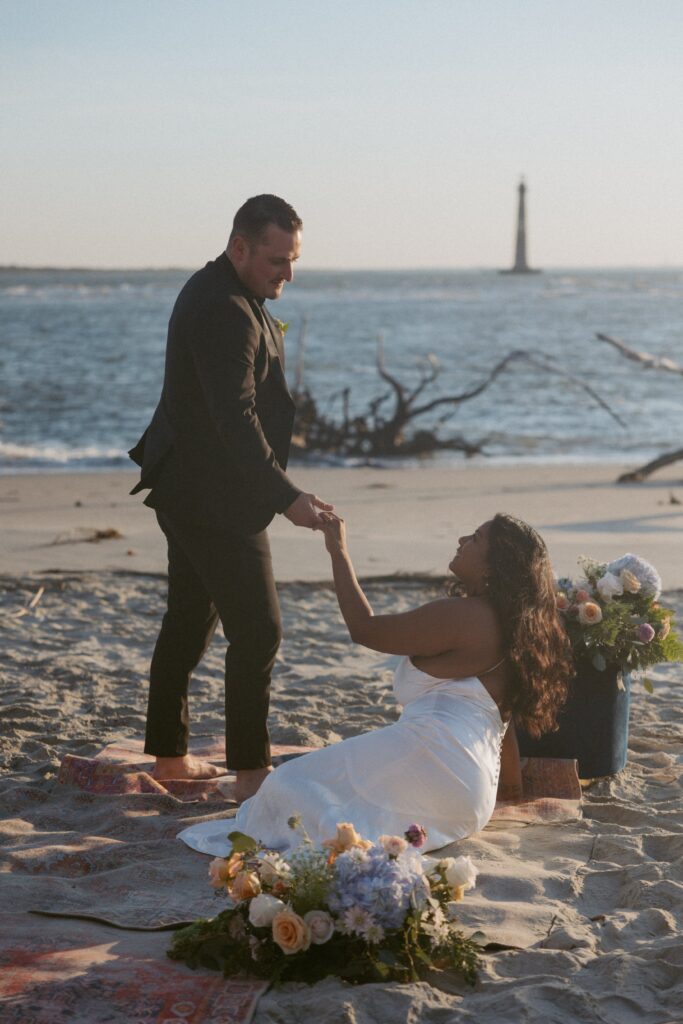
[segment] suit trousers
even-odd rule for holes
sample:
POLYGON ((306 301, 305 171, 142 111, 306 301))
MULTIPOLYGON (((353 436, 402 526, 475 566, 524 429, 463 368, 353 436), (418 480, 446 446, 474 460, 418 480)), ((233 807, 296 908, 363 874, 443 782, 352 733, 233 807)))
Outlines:
POLYGON ((283 633, 267 532, 247 535, 187 522, 157 511, 157 518, 168 542, 168 603, 151 662, 145 753, 173 758, 187 753, 189 729, 188 689, 191 673, 206 652, 219 619, 228 643, 225 667, 226 758, 230 770, 262 768, 271 764, 267 723, 271 672, 283 633))

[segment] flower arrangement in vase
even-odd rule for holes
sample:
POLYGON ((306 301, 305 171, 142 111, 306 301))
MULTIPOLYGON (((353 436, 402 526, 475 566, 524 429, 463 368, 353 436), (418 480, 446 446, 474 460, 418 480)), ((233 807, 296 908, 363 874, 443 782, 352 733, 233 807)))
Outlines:
MULTIPOLYGON (((660 605, 661 580, 657 571, 650 563, 633 554, 627 554, 609 563, 601 563, 586 557, 578 560, 584 576, 577 581, 565 577, 557 580, 557 606, 562 615, 571 643, 578 670, 588 661, 600 673, 610 666, 618 666, 625 675, 661 662, 682 660, 683 647, 673 627, 673 611, 660 605)), ((651 693, 652 684, 646 679, 643 683, 651 693)))
MULTIPOLYGON (((576 759, 580 779, 588 780, 615 774, 625 768, 628 752, 631 681, 632 674, 657 663, 683 659, 683 647, 673 627, 673 611, 660 605, 661 581, 655 567, 638 556, 627 554, 609 563, 602 563, 586 557, 579 560, 583 575, 577 581, 567 577, 556 580, 556 601, 571 643, 576 667, 575 677, 570 681, 566 705, 559 711, 557 729, 538 738, 531 737, 518 726, 517 734, 521 756, 576 759)), ((653 684, 643 676, 643 686, 653 693, 653 684)))

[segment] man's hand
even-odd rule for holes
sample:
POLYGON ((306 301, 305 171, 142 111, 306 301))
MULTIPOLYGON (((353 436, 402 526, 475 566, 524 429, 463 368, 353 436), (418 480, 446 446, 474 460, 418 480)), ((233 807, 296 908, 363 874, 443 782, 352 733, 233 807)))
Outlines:
POLYGON ((301 493, 289 507, 283 513, 294 525, 315 530, 321 529, 323 525, 318 513, 317 509, 329 512, 333 510, 334 506, 323 501, 313 494, 301 493))

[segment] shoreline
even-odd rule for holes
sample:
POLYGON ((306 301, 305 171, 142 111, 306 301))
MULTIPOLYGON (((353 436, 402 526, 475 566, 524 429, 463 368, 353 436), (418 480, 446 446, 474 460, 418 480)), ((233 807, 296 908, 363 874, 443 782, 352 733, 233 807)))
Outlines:
MULTIPOLYGON (((512 454, 475 454, 466 458, 460 453, 446 449, 433 452, 425 457, 419 455, 363 459, 359 457, 313 456, 299 458, 295 455, 289 459, 288 476, 294 476, 301 470, 318 472, 365 469, 381 472, 392 471, 428 472, 432 470, 462 472, 474 469, 494 470, 504 468, 533 469, 539 467, 544 469, 557 468, 577 469, 598 466, 618 472, 634 469, 656 459, 661 452, 651 450, 636 452, 625 464, 622 452, 550 455, 512 454)), ((0 466, 0 478, 45 475, 64 475, 77 476, 128 472, 132 465, 129 457, 116 457, 112 464, 89 464, 87 460, 70 462, 53 461, 35 464, 18 462, 14 465, 0 466)), ((681 463, 680 482, 683 487, 683 463, 681 463)))
MULTIPOLYGON (((678 542, 683 525, 683 469, 675 464, 640 484, 615 484, 621 466, 590 463, 582 466, 550 464, 536 465, 381 468, 292 467, 291 476, 298 486, 334 503, 347 522, 350 550, 359 575, 365 577, 444 576, 459 536, 501 510, 531 522, 546 540, 557 574, 577 575, 576 558, 584 554, 606 562, 630 550, 652 562, 661 573, 665 590, 683 588, 683 546, 678 542)), ((128 493, 138 477, 134 469, 100 472, 24 473, 0 476, 0 524, 3 540, 0 572, 21 575, 33 572, 118 570, 164 574, 166 569, 165 545, 153 512, 128 493), (113 537, 93 542, 96 531, 116 531, 113 537)), ((276 578, 279 582, 328 581, 332 576, 322 539, 277 515, 269 529, 276 578)))

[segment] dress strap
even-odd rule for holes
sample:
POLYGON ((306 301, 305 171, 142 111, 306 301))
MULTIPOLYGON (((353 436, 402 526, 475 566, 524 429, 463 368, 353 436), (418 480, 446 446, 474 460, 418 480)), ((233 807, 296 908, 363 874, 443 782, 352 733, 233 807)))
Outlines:
POLYGON ((503 657, 500 661, 490 668, 483 672, 478 673, 478 678, 489 674, 502 665, 506 661, 506 657, 503 657))

